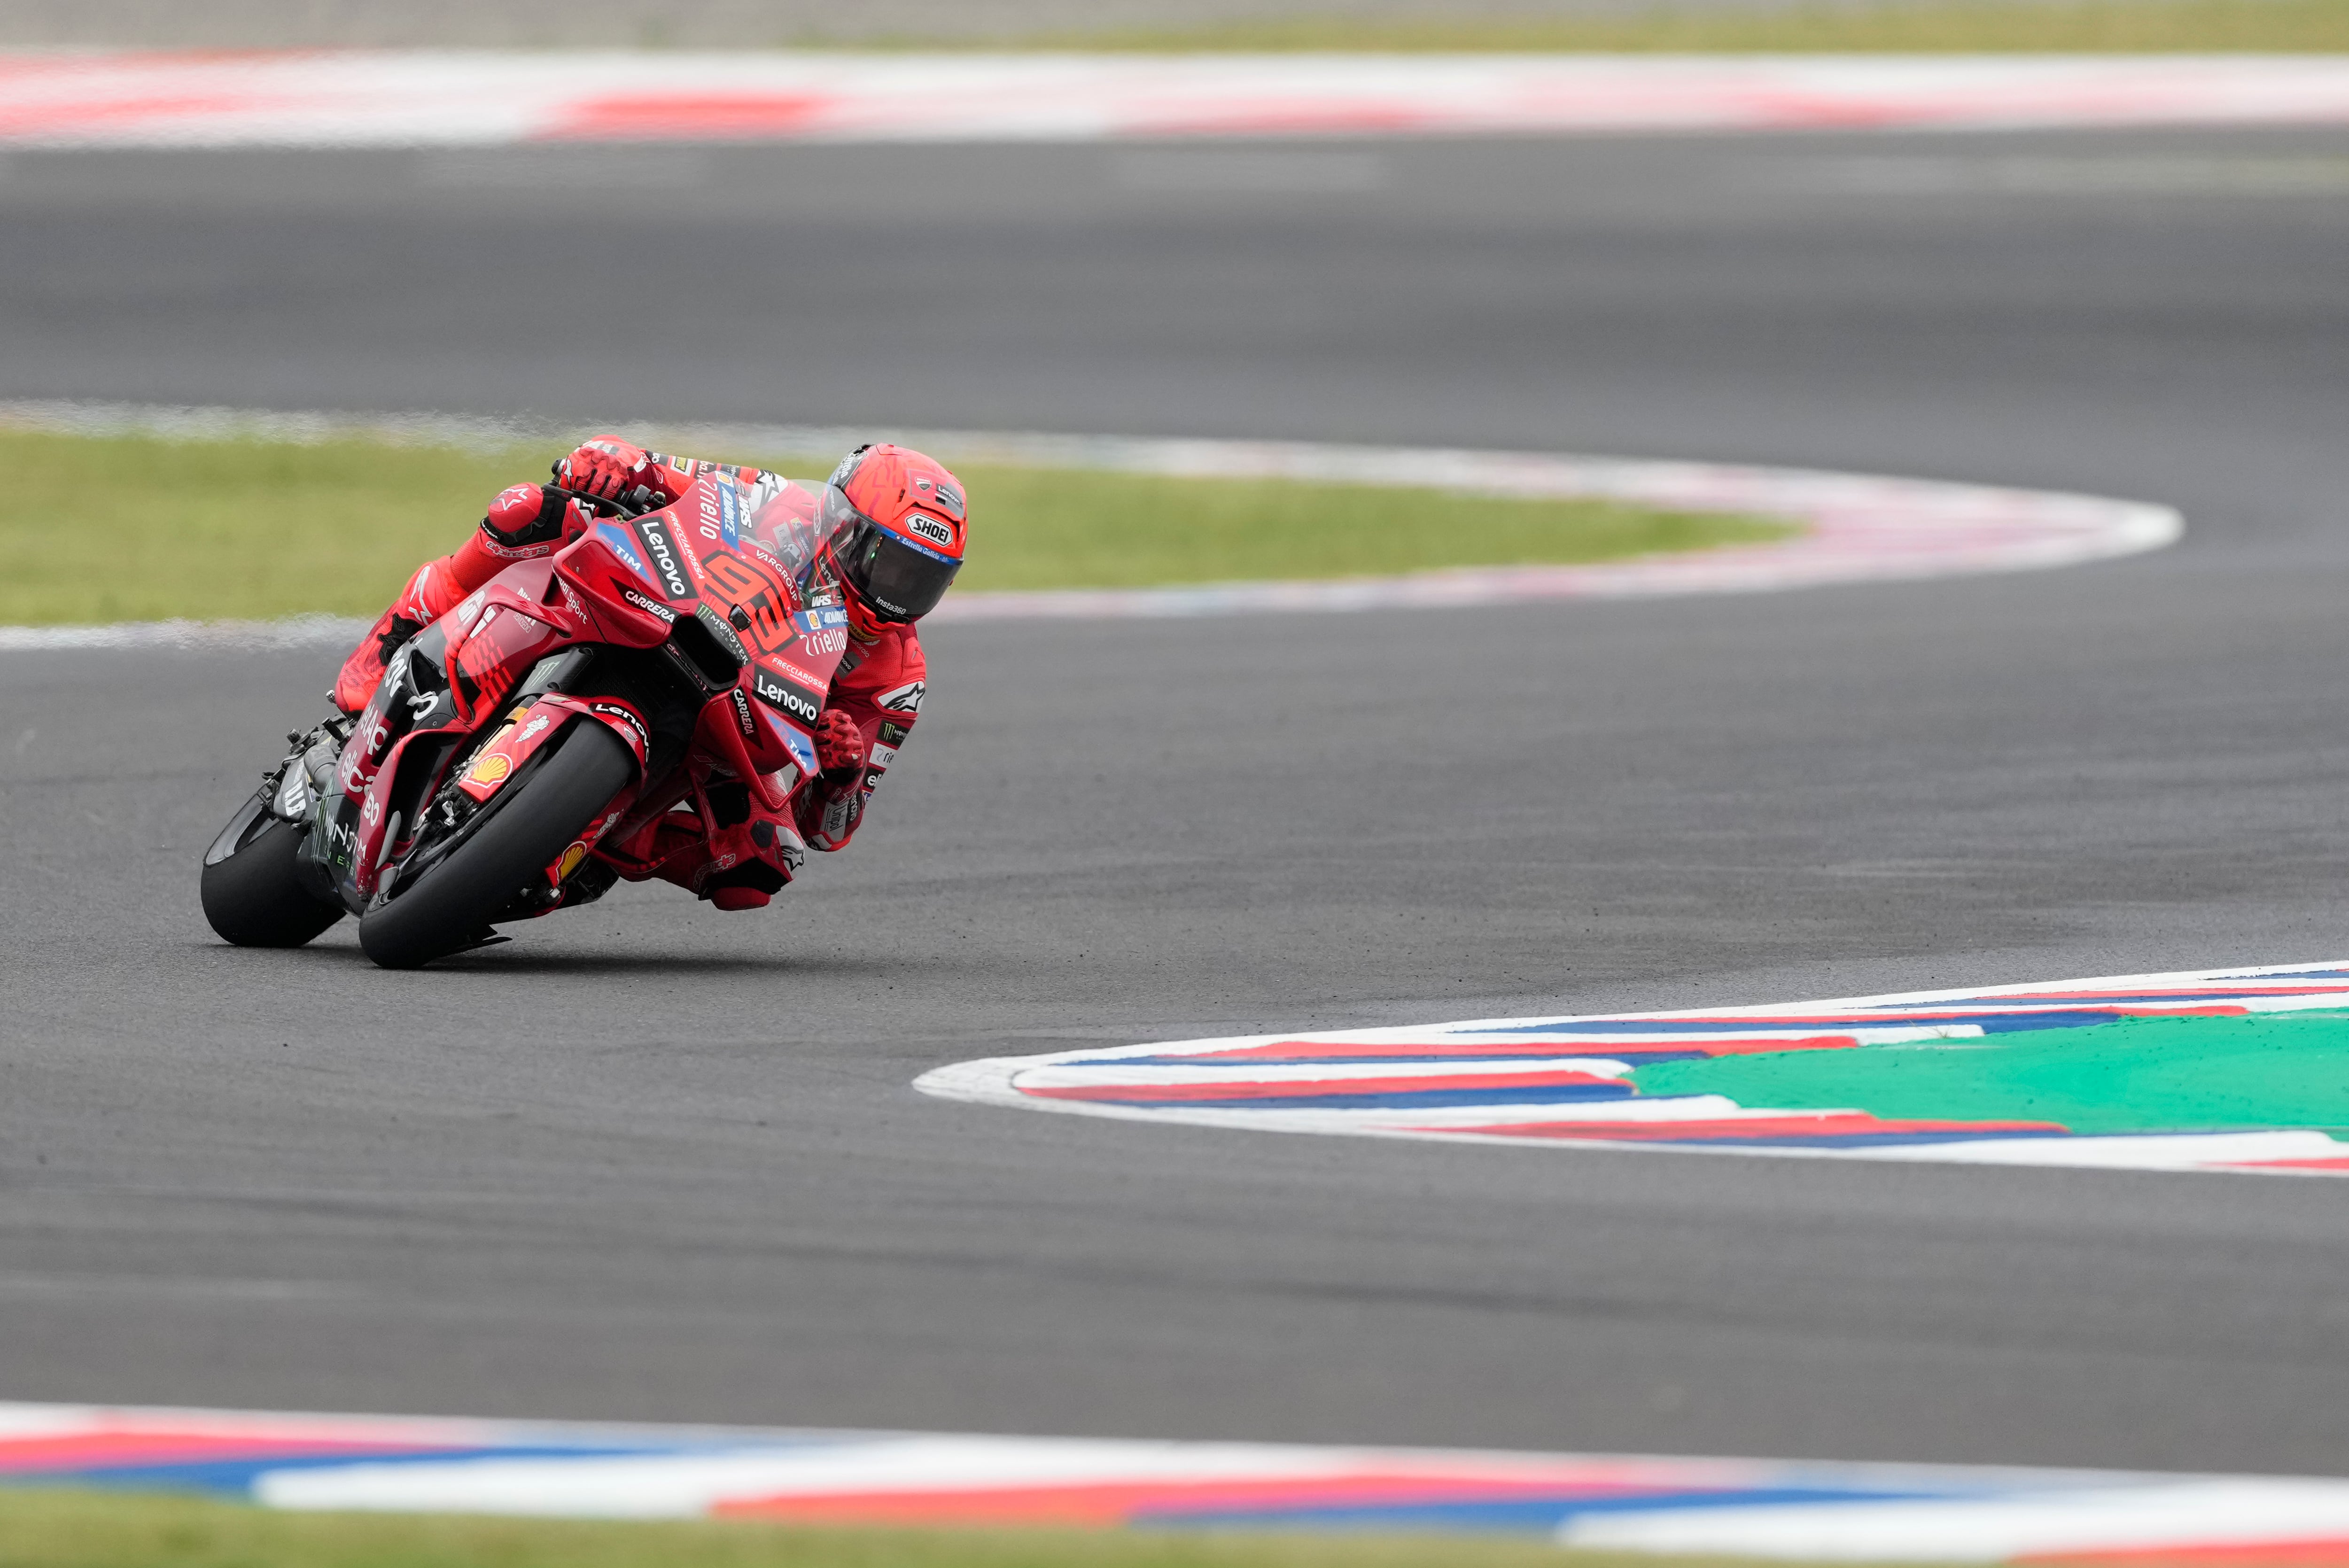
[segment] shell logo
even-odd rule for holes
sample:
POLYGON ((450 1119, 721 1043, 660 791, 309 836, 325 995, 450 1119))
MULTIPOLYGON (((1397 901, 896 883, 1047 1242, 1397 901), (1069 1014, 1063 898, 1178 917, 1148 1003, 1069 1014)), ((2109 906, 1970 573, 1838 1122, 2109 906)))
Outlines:
POLYGON ((562 853, 556 866, 556 878, 558 882, 565 880, 574 873, 588 854, 588 845, 583 841, 574 841, 562 853))
POLYGON ((512 771, 512 764, 511 758, 502 754, 490 754, 477 761, 467 775, 468 781, 480 785, 494 785, 505 779, 512 771))

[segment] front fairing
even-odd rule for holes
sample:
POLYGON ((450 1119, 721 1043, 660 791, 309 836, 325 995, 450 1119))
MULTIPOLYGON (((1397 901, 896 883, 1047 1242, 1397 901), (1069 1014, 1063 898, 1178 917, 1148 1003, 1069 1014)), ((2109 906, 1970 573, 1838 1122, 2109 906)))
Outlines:
POLYGON ((821 548, 814 497, 788 480, 713 472, 702 475, 671 505, 627 521, 598 521, 554 558, 559 577, 576 584, 599 621, 657 643, 705 605, 737 636, 750 661, 730 690, 712 693, 709 707, 740 735, 747 759, 760 774, 803 777, 815 770, 814 729, 848 639, 840 591, 821 548))
POLYGON ((443 783, 449 767, 472 736, 501 717, 507 698, 541 660, 577 640, 574 628, 555 623, 579 620, 565 605, 546 603, 554 581, 545 562, 519 563, 419 633, 394 655, 341 754, 333 788, 318 802, 309 853, 347 908, 361 913, 375 895, 380 876, 412 840, 421 809, 443 783))

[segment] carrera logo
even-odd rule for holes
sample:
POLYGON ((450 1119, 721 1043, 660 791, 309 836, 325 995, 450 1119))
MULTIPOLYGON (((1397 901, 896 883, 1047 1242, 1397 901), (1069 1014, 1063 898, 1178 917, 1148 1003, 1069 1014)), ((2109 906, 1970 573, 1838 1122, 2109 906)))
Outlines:
POLYGON ((757 732, 753 713, 749 700, 738 686, 729 694, 736 715, 738 725, 745 738, 756 739, 757 732))
POLYGON ((753 666, 753 696, 805 726, 812 727, 817 722, 823 705, 820 696, 761 666, 753 666))
POLYGON ((906 525, 916 533, 944 548, 951 548, 953 542, 952 531, 947 525, 921 512, 911 512, 905 518, 906 525))
POLYGON ((917 715, 926 694, 926 682, 917 680, 883 694, 878 700, 878 706, 885 710, 917 715))
POLYGON ((632 589, 621 590, 626 602, 665 622, 673 624, 677 618, 676 613, 665 605, 632 589))
POLYGON ((695 590, 679 546, 671 535, 666 522, 657 518, 643 518, 636 521, 635 528, 654 567, 654 573, 670 601, 678 601, 695 597, 695 590))

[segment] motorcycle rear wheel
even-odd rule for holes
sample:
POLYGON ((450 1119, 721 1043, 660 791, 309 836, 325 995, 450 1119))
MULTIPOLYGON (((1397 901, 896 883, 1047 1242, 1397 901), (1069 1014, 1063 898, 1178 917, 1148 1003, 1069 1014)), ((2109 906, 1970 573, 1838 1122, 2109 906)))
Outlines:
POLYGON ((545 759, 493 802, 493 813, 441 860, 423 871, 417 882, 361 918, 359 943, 377 965, 394 969, 413 968, 471 945, 492 914, 508 905, 523 887, 561 854, 628 783, 636 765, 626 747, 601 723, 579 721, 559 738, 545 759))
POLYGON ((252 947, 292 948, 305 944, 343 917, 344 910, 312 897, 297 878, 294 858, 305 830, 268 814, 270 793, 266 789, 249 799, 217 837, 205 857, 201 882, 201 903, 207 919, 217 934, 233 944, 252 947))

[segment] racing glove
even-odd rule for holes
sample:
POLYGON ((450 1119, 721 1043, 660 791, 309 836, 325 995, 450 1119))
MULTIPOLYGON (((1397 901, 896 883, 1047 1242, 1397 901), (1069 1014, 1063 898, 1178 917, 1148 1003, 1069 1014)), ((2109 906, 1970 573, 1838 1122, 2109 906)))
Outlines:
POLYGON ((553 466, 554 478, 560 486, 606 500, 616 500, 641 487, 657 504, 665 505, 675 500, 651 455, 633 449, 629 454, 616 454, 591 444, 582 446, 553 466))
POLYGON ((834 709, 823 712, 814 734, 821 780, 834 787, 862 773, 868 754, 864 735, 854 720, 844 711, 834 709))

